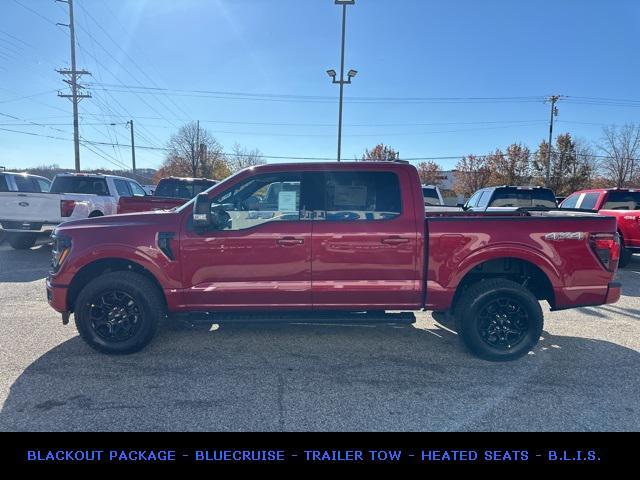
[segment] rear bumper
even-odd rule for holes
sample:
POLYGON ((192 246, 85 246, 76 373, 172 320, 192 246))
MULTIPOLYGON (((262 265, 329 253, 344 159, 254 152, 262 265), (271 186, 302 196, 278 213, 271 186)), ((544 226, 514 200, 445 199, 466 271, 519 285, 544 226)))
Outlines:
POLYGON ((609 304, 616 303, 620 299, 621 293, 621 282, 610 282, 608 285, 608 289, 604 304, 609 304))
POLYGON ((47 222, 37 222, 5 220, 0 219, 0 230, 12 233, 51 233, 57 225, 57 223, 47 222))
POLYGON ((46 282, 47 299, 48 303, 53 309, 60 313, 68 313, 68 308, 67 302, 68 288, 65 286, 57 286, 52 284, 48 278, 46 282))

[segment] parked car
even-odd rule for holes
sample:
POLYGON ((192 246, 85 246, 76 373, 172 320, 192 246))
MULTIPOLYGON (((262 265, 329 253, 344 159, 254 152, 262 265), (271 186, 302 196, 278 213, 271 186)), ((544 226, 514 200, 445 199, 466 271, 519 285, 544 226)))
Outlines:
POLYGON ((478 212, 489 211, 513 210, 519 208, 544 208, 553 209, 557 208, 556 200, 553 191, 547 188, 532 186, 495 186, 481 189, 474 193, 466 203, 464 207, 465 210, 478 212))
POLYGON ((621 240, 622 249, 620 263, 621 268, 629 264, 633 253, 640 253, 640 189, 591 189, 576 192, 565 199, 559 207, 563 209, 581 209, 591 211, 596 211, 601 215, 616 217, 618 230, 621 240))
POLYGON ((181 205, 192 198, 216 184, 218 181, 202 178, 169 177, 161 179, 157 186, 153 195, 122 197, 118 204, 118 214, 170 209, 181 205))
POLYGON ((231 311, 341 311, 350 312, 425 309, 449 313, 457 319, 459 336, 474 353, 489 360, 511 360, 525 355, 539 341, 544 317, 538 300, 546 300, 553 310, 617 302, 621 286, 613 281, 620 253, 614 218, 573 211, 490 213, 425 212, 418 171, 411 165, 393 162, 264 164, 238 173, 174 210, 86 219, 65 223, 55 228, 52 269, 46 280, 48 300, 66 324, 73 313, 80 336, 92 347, 104 353, 130 353, 141 349, 151 340, 166 314, 231 311))
POLYGON ((0 192, 0 224, 7 233, 9 242, 14 249, 28 249, 34 245, 39 235, 49 235, 57 224, 70 220, 115 214, 118 200, 123 196, 144 195, 144 191, 138 183, 128 178, 101 174, 60 174, 55 176, 48 192, 0 192))

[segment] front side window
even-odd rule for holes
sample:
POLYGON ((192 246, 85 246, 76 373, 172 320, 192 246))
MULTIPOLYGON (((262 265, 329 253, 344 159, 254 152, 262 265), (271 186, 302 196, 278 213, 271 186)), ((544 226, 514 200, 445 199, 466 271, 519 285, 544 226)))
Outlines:
POLYGON ((489 201, 492 195, 492 191, 483 191, 478 201, 478 208, 482 208, 483 209, 487 207, 489 203, 489 201))
POLYGON ((39 187, 41 192, 49 192, 51 182, 47 180, 39 178, 34 179, 37 183, 39 187))
POLYGON ((260 175, 246 179, 213 199, 211 206, 212 210, 223 210, 229 217, 223 230, 241 230, 254 227, 265 223, 277 221, 300 221, 300 205, 301 175, 296 173, 275 173, 260 175))
POLYGON ((39 186, 34 182, 32 178, 22 175, 15 175, 14 179, 17 188, 19 192, 40 192, 39 186))
POLYGON ((467 202, 465 206, 467 208, 471 208, 476 206, 478 200, 482 193, 481 191, 474 193, 470 199, 467 202))
POLYGON ((140 185, 135 182, 134 182, 129 181, 129 186, 134 197, 135 196, 146 196, 146 192, 145 191, 140 185))
POLYGON ((391 172, 355 172, 343 171, 339 172, 325 172, 324 206, 320 216, 316 215, 315 219, 331 221, 357 221, 394 219, 400 216, 402 203, 398 176, 391 172))
POLYGON ((577 203, 580 196, 580 194, 573 194, 563 201, 561 205, 561 208, 566 209, 571 209, 576 208, 577 203))

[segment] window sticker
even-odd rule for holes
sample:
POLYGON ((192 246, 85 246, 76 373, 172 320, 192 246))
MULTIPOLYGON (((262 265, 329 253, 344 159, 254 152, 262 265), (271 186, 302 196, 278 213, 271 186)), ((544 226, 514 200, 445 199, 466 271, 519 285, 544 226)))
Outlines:
POLYGON ((281 191, 278 195, 278 211, 283 212, 294 212, 298 210, 296 205, 297 193, 294 191, 281 191))

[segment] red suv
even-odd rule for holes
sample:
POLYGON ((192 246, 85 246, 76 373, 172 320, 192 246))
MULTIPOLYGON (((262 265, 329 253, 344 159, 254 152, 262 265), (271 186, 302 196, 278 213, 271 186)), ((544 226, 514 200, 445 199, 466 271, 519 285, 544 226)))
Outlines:
POLYGON ((566 209, 573 208, 597 211, 602 215, 616 217, 618 230, 621 240, 622 251, 619 266, 624 267, 630 262, 632 254, 640 252, 640 189, 616 189, 594 189, 578 191, 569 196, 561 203, 560 208, 566 209))

